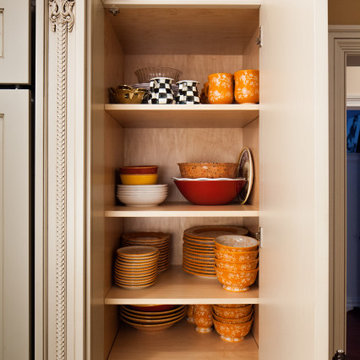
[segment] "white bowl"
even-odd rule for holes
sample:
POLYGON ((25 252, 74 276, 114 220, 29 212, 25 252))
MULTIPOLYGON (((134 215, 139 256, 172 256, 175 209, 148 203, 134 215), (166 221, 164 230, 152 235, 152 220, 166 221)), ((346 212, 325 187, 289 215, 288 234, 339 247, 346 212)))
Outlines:
POLYGON ((131 206, 144 206, 142 207, 149 206, 155 206, 160 204, 165 201, 166 197, 167 197, 167 193, 163 194, 140 194, 136 195, 118 194, 118 196, 117 196, 120 201, 126 205, 131 206))

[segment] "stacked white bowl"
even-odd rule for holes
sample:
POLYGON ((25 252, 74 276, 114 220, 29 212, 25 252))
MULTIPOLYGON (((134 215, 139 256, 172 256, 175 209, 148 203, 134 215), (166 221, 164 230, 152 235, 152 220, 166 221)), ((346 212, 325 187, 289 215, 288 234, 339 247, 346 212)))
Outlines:
POLYGON ((143 207, 155 206, 160 204, 165 201, 168 194, 168 184, 157 184, 155 185, 117 185, 117 198, 123 203, 128 206, 143 207))

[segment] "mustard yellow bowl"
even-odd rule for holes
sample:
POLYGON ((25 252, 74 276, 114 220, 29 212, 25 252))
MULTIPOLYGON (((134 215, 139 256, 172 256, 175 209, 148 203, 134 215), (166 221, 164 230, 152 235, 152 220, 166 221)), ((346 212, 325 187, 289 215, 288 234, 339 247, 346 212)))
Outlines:
POLYGON ((120 177, 123 185, 152 185, 157 183, 158 174, 120 174, 120 177))

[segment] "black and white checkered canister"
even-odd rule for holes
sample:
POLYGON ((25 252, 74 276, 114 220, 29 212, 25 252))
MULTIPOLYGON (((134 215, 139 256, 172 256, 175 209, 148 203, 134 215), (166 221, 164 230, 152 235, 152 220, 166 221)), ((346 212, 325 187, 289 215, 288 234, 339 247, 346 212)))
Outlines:
POLYGON ((172 88, 172 83, 173 79, 164 77, 158 77, 150 79, 150 98, 148 101, 149 104, 175 104, 174 94, 172 88))
POLYGON ((182 80, 178 82, 177 83, 179 87, 179 91, 176 97, 176 103, 179 104, 200 104, 199 92, 198 91, 197 86, 198 82, 193 80, 182 80))

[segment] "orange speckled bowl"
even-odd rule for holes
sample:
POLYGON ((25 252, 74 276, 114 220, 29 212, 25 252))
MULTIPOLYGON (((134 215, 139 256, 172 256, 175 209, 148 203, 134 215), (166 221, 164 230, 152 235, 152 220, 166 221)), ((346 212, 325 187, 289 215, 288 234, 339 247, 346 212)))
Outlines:
POLYGON ((253 315, 253 310, 250 314, 240 318, 224 318, 220 317, 214 313, 213 314, 213 319, 219 322, 227 324, 239 324, 244 323, 250 321, 253 315))
POLYGON ((215 259, 215 263, 218 268, 222 270, 234 272, 240 271, 253 270, 257 268, 258 263, 258 259, 245 261, 243 262, 231 262, 219 260, 215 259))
POLYGON ((255 281, 257 277, 258 269, 246 271, 230 272, 218 269, 219 268, 215 267, 218 280, 222 284, 224 289, 229 291, 238 292, 243 292, 249 290, 249 288, 255 281))
POLYGON ((178 163, 181 175, 184 178, 189 178, 193 179, 198 178, 236 178, 236 172, 238 165, 237 163, 178 163))
POLYGON ((251 304, 240 307, 224 307, 217 305, 213 305, 213 310, 216 315, 222 318, 229 319, 239 319, 245 316, 247 316, 252 312, 252 308, 253 308, 252 304, 251 304))
POLYGON ((252 325, 253 319, 247 322, 239 324, 228 324, 222 323, 214 319, 214 324, 216 332, 220 335, 221 335, 221 339, 228 342, 239 342, 243 340, 245 336, 249 333, 252 325))
POLYGON ((220 250, 222 249, 233 252, 252 251, 257 250, 259 245, 259 241, 251 237, 240 235, 223 235, 215 238, 215 247, 220 250))
POLYGON ((222 250, 216 249, 215 248, 215 253, 216 259, 229 262, 236 262, 238 263, 246 261, 254 260, 258 258, 258 251, 238 252, 234 252, 221 249, 222 250))

